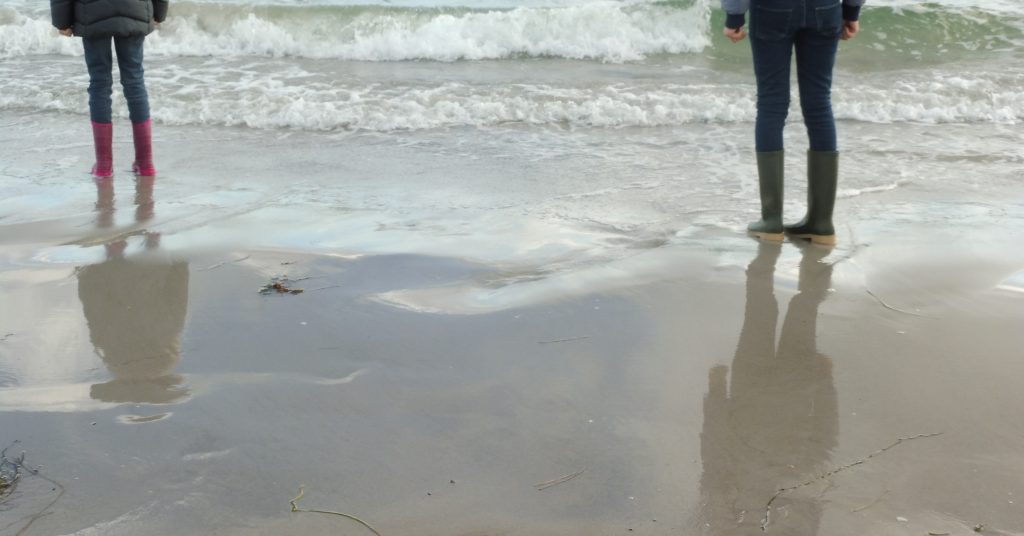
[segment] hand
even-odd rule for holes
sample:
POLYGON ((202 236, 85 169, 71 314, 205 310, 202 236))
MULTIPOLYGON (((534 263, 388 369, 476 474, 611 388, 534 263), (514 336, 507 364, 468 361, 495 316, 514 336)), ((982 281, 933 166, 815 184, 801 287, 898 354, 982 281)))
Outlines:
POLYGON ((843 40, 848 40, 854 38, 859 32, 859 21, 844 21, 843 26, 841 38, 843 40))
POLYGON ((724 35, 730 39, 733 43, 737 43, 741 41, 746 37, 746 33, 743 27, 738 28, 734 29, 726 27, 724 30, 724 35))
POLYGON ((63 36, 70 37, 74 36, 73 35, 73 31, 72 27, 67 27, 69 28, 59 29, 59 34, 63 36))

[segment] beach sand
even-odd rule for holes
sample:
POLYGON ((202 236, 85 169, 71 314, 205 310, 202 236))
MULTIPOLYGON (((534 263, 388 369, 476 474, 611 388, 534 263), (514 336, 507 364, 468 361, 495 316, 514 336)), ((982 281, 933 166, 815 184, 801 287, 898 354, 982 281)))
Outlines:
MULTIPOLYGON (((537 219, 488 216, 503 209, 452 194, 458 184, 510 173, 505 160, 482 162, 442 150, 427 136, 407 147, 361 138, 159 126, 157 155, 162 175, 151 186, 120 171, 110 188, 88 180, 89 146, 60 147, 52 129, 3 130, 2 158, 8 191, 0 209, 0 437, 10 459, 24 451, 26 467, 14 492, 0 506, 0 534, 77 534, 370 534, 349 518, 290 511, 289 501, 305 486, 301 507, 353 513, 385 535, 873 535, 976 534, 1024 535, 1024 330, 1024 210, 1008 177, 996 188, 903 186, 839 201, 840 245, 835 251, 796 244, 762 245, 729 228, 696 225, 662 240, 637 231, 634 244, 586 263, 589 239, 615 242, 605 227, 554 228, 537 219), (274 280, 303 293, 258 292, 274 280)), ((537 181, 529 193, 549 199, 583 191, 573 184, 537 181)), ((4 124, 60 124, 56 116, 7 113, 4 124)), ((516 215, 532 200, 510 183, 501 200, 516 215)), ((554 174, 589 168, 590 160, 536 163, 554 174)), ((116 150, 122 164, 130 149, 122 130, 116 150)), ((532 164, 521 161, 515 169, 530 182, 532 164)))

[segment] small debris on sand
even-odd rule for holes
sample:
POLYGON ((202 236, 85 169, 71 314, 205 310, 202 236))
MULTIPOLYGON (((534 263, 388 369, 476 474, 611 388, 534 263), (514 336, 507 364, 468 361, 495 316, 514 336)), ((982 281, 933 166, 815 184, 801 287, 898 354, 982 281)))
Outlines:
POLYGON ((277 294, 299 294, 305 291, 302 289, 290 287, 290 285, 295 282, 285 277, 273 277, 271 281, 259 289, 259 293, 264 295, 277 294))
MULTIPOLYGON (((24 453, 21 457, 13 459, 8 459, 6 454, 10 446, 0 451, 0 503, 4 502, 9 495, 14 491, 21 476, 21 465, 24 460, 24 453)), ((16 440, 11 446, 18 443, 16 440)))
POLYGON ((538 341, 538 344, 544 345, 551 344, 555 344, 567 342, 579 341, 589 339, 590 337, 588 334, 587 336, 583 336, 568 338, 559 339, 551 340, 538 341))
MULTIPOLYGON (((930 438, 940 436, 945 432, 920 434, 909 437, 901 437, 889 445, 877 450, 865 457, 853 462, 838 467, 815 478, 796 485, 785 488, 780 488, 768 501, 765 508, 765 513, 761 525, 762 532, 765 532, 771 521, 772 504, 783 494, 811 485, 821 480, 826 479, 836 474, 856 466, 862 465, 871 459, 884 453, 891 449, 896 447, 905 442, 923 438, 930 438)), ((979 532, 977 526, 974 531, 979 532)))
POLYGON ((541 491, 554 486, 561 484, 570 480, 584 473, 586 470, 584 467, 584 469, 561 477, 556 479, 536 484, 533 486, 539 491, 541 491))
POLYGON ((359 523, 377 536, 382 536, 375 528, 365 521, 351 514, 333 511, 315 509, 299 508, 298 503, 304 496, 304 486, 300 486, 298 495, 290 501, 291 512, 327 514, 346 518, 359 523))

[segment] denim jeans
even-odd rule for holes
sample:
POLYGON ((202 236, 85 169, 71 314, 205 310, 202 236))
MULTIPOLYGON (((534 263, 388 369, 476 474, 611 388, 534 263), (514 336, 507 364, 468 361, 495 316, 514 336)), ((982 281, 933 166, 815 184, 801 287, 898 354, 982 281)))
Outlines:
POLYGON ((88 91, 90 114, 92 121, 100 123, 112 123, 111 99, 113 79, 112 74, 113 60, 110 41, 113 41, 120 73, 121 82, 129 109, 130 118, 133 123, 142 123, 150 118, 150 112, 147 93, 144 82, 143 55, 144 35, 134 37, 106 37, 89 39, 83 38, 84 54, 90 78, 88 91))
POLYGON ((833 151, 837 150, 836 129, 831 103, 832 74, 842 27, 841 0, 751 0, 750 36, 757 87, 757 115, 755 133, 756 151, 762 152, 783 150, 783 131, 790 104, 790 78, 792 53, 796 51, 797 75, 801 107, 812 151, 833 151))

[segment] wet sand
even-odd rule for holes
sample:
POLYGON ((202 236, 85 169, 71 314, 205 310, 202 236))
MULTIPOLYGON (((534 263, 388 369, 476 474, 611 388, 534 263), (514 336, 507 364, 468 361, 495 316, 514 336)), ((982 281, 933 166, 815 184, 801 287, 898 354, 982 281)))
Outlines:
MULTIPOLYGON (((839 249, 761 244, 722 229, 708 229, 613 261, 566 272, 521 269, 503 263, 424 253, 412 242, 405 253, 302 246, 303 204, 287 199, 275 206, 279 219, 248 229, 244 248, 203 235, 225 236, 222 213, 200 217, 181 209, 193 190, 173 160, 154 186, 122 175, 89 193, 88 205, 63 217, 0 222, 0 439, 41 475, 24 474, 13 494, 0 505, 0 534, 56 534, 370 534, 351 520, 329 515, 290 512, 289 501, 305 485, 302 507, 354 513, 386 536, 523 534, 871 535, 976 534, 1024 535, 1024 359, 1024 231, 1021 208, 893 190, 871 198, 894 208, 873 220, 847 220, 839 249), (289 247, 256 247, 251 237, 286 232, 289 217, 301 222, 289 247), (961 225, 938 225, 926 215, 943 211, 959 213, 961 225), (301 294, 258 293, 275 278, 301 294), (571 475, 575 477, 539 491, 537 486, 571 475)), ((840 214, 851 215, 854 203, 841 203, 840 214)))

